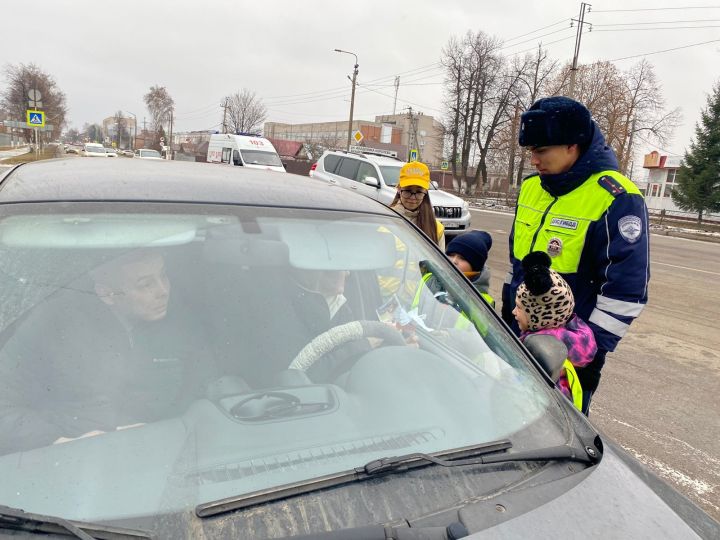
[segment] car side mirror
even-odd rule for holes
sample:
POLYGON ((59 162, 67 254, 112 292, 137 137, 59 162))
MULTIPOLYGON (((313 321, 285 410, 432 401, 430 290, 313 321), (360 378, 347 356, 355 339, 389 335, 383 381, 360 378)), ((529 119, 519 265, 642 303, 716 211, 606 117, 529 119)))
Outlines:
POLYGON ((557 383, 561 374, 563 366, 568 354, 568 350, 565 344, 561 341, 553 336, 540 334, 532 334, 525 338, 523 344, 553 381, 557 383))
POLYGON ((369 175, 362 180, 362 184, 363 183, 370 186, 378 188, 380 187, 380 183, 378 179, 369 175))
POLYGON ((431 180, 431 186, 435 189, 439 189, 439 186, 437 182, 433 180, 432 182, 431 180))

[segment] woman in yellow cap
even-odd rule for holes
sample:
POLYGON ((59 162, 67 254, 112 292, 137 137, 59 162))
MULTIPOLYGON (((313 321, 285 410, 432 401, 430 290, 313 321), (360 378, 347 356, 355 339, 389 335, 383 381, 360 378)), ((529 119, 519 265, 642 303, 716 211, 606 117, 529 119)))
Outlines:
POLYGON ((419 228, 444 251, 445 250, 444 227, 435 217, 434 212, 428 193, 430 185, 430 175, 428 167, 423 163, 415 161, 407 163, 401 168, 396 195, 390 207, 405 217, 419 228))

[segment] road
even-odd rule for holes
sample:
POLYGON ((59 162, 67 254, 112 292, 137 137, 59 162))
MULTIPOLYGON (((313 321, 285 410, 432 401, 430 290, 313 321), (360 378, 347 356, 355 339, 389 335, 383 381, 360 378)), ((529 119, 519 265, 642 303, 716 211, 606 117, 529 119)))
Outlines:
MULTIPOLYGON (((593 423, 658 475, 677 488, 720 522, 720 372, 720 244, 656 235, 651 236, 651 277, 648 305, 614 353, 608 355, 600 386, 591 408, 590 417, 593 423)), ((512 216, 506 213, 473 210, 472 223, 474 228, 489 231, 494 240, 488 264, 492 271, 491 291, 500 306, 502 282, 508 270, 508 237, 512 216)))

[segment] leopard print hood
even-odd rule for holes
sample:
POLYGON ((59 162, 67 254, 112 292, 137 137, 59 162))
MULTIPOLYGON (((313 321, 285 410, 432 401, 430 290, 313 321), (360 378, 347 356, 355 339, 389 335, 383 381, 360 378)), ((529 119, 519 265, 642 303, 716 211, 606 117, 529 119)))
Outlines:
POLYGON ((546 328, 556 328, 564 326, 572 317, 575 305, 574 298, 570 287, 560 274, 550 268, 551 261, 549 256, 543 252, 532 252, 525 257, 522 262, 525 277, 525 281, 518 287, 516 299, 527 315, 529 331, 535 331, 546 328))

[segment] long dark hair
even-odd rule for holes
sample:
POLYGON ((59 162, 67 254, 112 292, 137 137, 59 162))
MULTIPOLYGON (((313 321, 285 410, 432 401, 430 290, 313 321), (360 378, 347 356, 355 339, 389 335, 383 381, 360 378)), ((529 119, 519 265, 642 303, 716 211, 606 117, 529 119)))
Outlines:
MULTIPOLYGON (((417 225, 432 241, 439 245, 439 240, 437 232, 437 223, 431 201, 427 190, 418 209, 417 225)), ((390 206, 394 206, 399 203, 402 205, 400 190, 399 187, 393 201, 390 206)))

